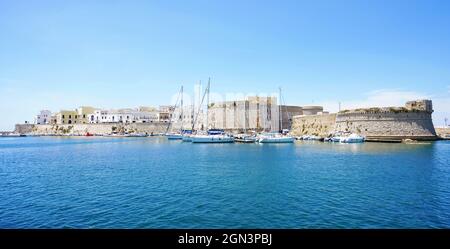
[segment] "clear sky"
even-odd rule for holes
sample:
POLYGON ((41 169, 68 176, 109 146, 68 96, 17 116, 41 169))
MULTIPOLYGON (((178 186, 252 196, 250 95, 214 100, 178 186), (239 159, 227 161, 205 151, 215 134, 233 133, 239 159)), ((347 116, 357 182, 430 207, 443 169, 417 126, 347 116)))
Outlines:
POLYGON ((56 111, 86 105, 104 108, 151 106, 169 103, 181 84, 193 93, 194 83, 212 78, 212 91, 218 93, 273 93, 281 86, 287 104, 323 104, 329 111, 336 111, 340 101, 343 107, 403 105, 406 100, 418 98, 432 98, 434 105, 434 125, 443 125, 445 116, 450 119, 450 1, 375 0, 283 1, 224 1, 138 1, 130 0, 116 1, 74 0, 36 1, 0 0, 0 130, 12 130, 15 123, 31 120, 41 108, 56 111))

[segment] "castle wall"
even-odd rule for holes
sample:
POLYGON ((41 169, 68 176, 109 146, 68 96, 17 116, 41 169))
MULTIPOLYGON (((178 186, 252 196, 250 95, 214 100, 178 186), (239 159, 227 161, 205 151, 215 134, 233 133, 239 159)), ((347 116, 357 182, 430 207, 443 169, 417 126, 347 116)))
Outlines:
POLYGON ((325 137, 334 132, 334 130, 336 119, 336 114, 324 114, 320 115, 296 116, 293 117, 293 121, 292 125, 291 134, 295 136, 309 135, 313 135, 325 137))
POLYGON ((335 132, 346 131, 359 134, 364 136, 369 140, 399 140, 407 138, 421 140, 430 140, 436 138, 436 132, 433 125, 430 112, 422 111, 409 111, 405 112, 354 112, 338 113, 336 119, 335 132))
POLYGON ((332 133, 339 132, 347 132, 359 134, 365 136, 368 141, 396 141, 404 139, 427 140, 433 140, 437 139, 435 130, 432 122, 431 113, 426 111, 419 111, 392 112, 349 112, 334 114, 313 115, 301 116, 295 116, 293 119, 293 126, 291 132, 294 136, 309 135, 313 135, 325 137, 332 133))

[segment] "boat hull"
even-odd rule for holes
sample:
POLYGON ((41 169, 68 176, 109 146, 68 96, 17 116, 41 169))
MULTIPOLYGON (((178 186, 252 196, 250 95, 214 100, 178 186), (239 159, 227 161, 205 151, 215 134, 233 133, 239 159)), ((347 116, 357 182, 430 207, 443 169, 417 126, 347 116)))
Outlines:
POLYGON ((192 143, 233 143, 234 141, 234 139, 230 137, 218 136, 193 136, 195 137, 191 137, 192 143))
POLYGON ((166 135, 166 137, 170 140, 178 140, 183 139, 183 136, 180 134, 169 134, 171 135, 166 135))
POLYGON ((257 141, 260 143, 293 143, 295 140, 296 139, 292 137, 288 137, 284 138, 285 137, 281 138, 261 138, 257 141))
POLYGON ((256 139, 242 138, 235 138, 235 142, 244 143, 255 143, 256 141, 256 139))

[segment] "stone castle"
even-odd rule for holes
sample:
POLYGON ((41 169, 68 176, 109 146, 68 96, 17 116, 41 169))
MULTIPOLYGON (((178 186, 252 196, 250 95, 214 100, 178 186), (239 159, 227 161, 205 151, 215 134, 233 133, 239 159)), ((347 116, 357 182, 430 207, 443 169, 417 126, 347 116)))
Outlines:
POLYGON ((403 139, 426 140, 435 140, 437 137, 432 121, 432 104, 431 100, 419 100, 415 101, 409 101, 402 107, 365 108, 341 111, 337 113, 329 114, 302 116, 294 116, 292 127, 292 134, 297 136, 304 135, 313 135, 325 137, 338 132, 345 132, 356 133, 365 136, 368 141, 398 141, 403 139))

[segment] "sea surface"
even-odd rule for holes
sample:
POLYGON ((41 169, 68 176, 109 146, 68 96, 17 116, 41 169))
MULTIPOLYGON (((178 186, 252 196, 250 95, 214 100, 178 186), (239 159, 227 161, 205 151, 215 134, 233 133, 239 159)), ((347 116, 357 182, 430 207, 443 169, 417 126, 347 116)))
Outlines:
POLYGON ((168 141, 163 137, 134 138, 70 137, 27 137, 23 138, 0 138, 0 228, 450 228, 450 141, 440 141, 427 144, 393 144, 385 143, 339 144, 299 141, 294 144, 194 144, 177 141, 168 141))

